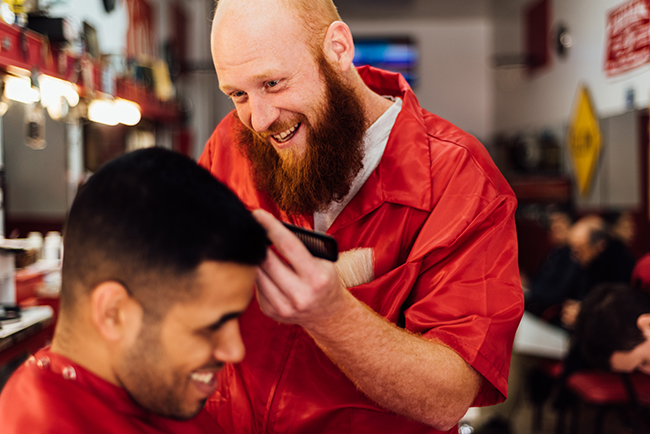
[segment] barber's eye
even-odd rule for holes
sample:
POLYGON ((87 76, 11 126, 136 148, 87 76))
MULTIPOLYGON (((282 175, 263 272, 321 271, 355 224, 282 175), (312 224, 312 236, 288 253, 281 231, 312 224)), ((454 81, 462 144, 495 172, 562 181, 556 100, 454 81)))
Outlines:
POLYGON ((272 80, 274 81, 269 81, 266 83, 267 87, 272 88, 276 86, 279 82, 279 80, 272 80))
POLYGON ((244 96, 245 94, 246 93, 242 91, 238 91, 231 94, 231 97, 236 98, 240 98, 244 96))

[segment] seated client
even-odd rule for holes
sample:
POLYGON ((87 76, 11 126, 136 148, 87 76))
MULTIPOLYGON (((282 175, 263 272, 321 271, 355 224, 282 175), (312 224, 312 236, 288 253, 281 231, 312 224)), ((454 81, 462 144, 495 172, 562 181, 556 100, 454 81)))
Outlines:
POLYGON ((620 372, 630 372, 638 370, 650 375, 650 294, 638 288, 633 288, 623 284, 604 284, 590 293, 583 302, 583 306, 579 315, 575 338, 579 349, 586 360, 598 368, 620 372))
POLYGON ((72 206, 65 226, 60 315, 51 347, 39 351, 13 374, 0 396, 0 421, 2 434, 29 433, 220 433, 220 429, 203 408, 205 401, 216 391, 217 373, 225 362, 238 362, 245 356, 237 319, 251 301, 256 267, 265 257, 268 243, 265 232, 232 192, 188 158, 159 147, 129 153, 106 164, 82 186, 72 206))

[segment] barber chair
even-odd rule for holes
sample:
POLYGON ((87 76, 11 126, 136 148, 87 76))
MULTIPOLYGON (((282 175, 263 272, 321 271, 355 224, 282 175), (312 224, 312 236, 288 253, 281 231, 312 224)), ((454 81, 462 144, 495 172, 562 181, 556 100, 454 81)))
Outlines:
POLYGON ((544 417, 543 410, 549 398, 553 393, 557 387, 558 380, 563 372, 563 362, 558 360, 546 359, 540 359, 538 366, 533 371, 529 373, 527 378, 529 395, 532 403, 532 426, 531 433, 537 433, 542 432, 544 417))
MULTIPOLYGON (((589 370, 576 372, 567 377, 566 388, 575 396, 576 400, 568 410, 571 417, 571 432, 577 434, 581 432, 587 433, 602 434, 604 429, 607 415, 613 411, 617 411, 622 417, 622 425, 629 427, 635 433, 644 433, 650 432, 650 425, 647 414, 650 403, 650 376, 640 373, 624 374, 602 371, 589 370), (580 421, 580 410, 585 404, 596 409, 596 415, 593 421, 580 421)), ((558 434, 562 433, 565 427, 558 424, 557 429, 558 434)))

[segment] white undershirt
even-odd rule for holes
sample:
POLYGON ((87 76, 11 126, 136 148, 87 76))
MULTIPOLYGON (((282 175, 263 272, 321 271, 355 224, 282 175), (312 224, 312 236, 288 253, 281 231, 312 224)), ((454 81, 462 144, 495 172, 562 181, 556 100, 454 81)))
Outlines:
POLYGON ((365 153, 363 160, 363 167, 353 181, 349 192, 341 202, 333 202, 325 212, 314 212, 314 227, 316 231, 322 232, 326 232, 339 214, 358 192, 379 164, 384 152, 388 139, 389 135, 402 108, 402 100, 395 97, 395 102, 369 127, 365 134, 363 142, 365 153))

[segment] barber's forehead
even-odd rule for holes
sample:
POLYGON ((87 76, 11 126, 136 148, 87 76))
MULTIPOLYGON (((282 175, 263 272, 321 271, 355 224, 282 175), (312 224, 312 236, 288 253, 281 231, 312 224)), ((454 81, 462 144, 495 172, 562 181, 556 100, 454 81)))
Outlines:
MULTIPOLYGON (((304 28, 296 18, 290 14, 280 13, 275 15, 262 13, 257 15, 249 20, 228 19, 224 16, 222 20, 214 25, 212 34, 211 43, 212 56, 221 86, 224 71, 236 72, 237 76, 255 74, 265 74, 271 70, 297 64, 303 59, 309 46, 304 33, 304 28)), ((228 80, 233 81, 231 76, 228 80)))
POLYGON ((274 23, 278 29, 283 29, 286 20, 297 14, 282 1, 278 0, 222 0, 216 10, 213 22, 213 28, 223 26, 229 23, 233 24, 237 27, 248 26, 257 26, 265 22, 274 23))
POLYGON ((284 40, 296 42, 304 38, 304 27, 300 25, 299 16, 296 12, 280 5, 274 0, 260 2, 256 0, 230 0, 227 4, 217 10, 212 28, 212 48, 214 56, 215 50, 219 52, 226 51, 231 47, 244 44, 259 45, 278 45, 284 40), (237 6, 241 3, 242 7, 237 6))

